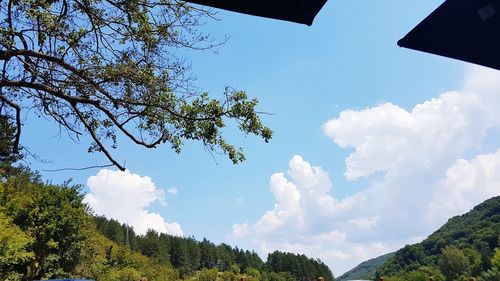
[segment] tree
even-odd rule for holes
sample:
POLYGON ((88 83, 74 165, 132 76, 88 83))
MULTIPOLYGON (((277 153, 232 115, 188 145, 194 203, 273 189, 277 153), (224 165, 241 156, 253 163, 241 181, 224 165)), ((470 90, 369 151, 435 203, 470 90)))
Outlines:
POLYGON ((29 172, 9 177, 0 187, 0 211, 6 214, 16 226, 32 240, 25 249, 33 255, 27 267, 17 269, 17 272, 27 277, 28 280, 37 280, 55 277, 69 277, 79 261, 82 247, 86 237, 82 230, 87 226, 90 219, 82 202, 83 197, 79 191, 79 186, 72 186, 68 183, 61 186, 42 183, 33 179, 29 172))
POLYGON ((199 32, 197 28, 205 19, 213 16, 210 11, 192 7, 180 0, 0 0, 0 60, 3 64, 0 77, 0 115, 6 116, 16 126, 13 151, 19 150, 22 126, 21 112, 30 109, 38 115, 54 121, 75 141, 87 132, 92 140, 88 152, 102 152, 110 162, 121 170, 126 169, 111 155, 110 148, 116 148, 119 136, 123 136, 138 145, 152 149, 163 143, 169 143, 178 154, 185 140, 201 141, 209 151, 225 153, 235 164, 245 159, 243 151, 226 142, 221 133, 228 120, 236 121, 241 132, 262 137, 267 142, 272 136, 272 131, 263 125, 256 109, 258 101, 247 97, 246 93, 227 87, 221 99, 210 98, 207 93, 202 93, 193 86, 188 65, 178 53, 180 49, 210 49, 218 44, 208 35, 199 32))
POLYGON ((450 281, 454 280, 458 280, 460 276, 470 273, 470 266, 469 261, 463 252, 459 249, 453 246, 446 246, 442 251, 442 255, 440 265, 441 272, 445 275, 446 279, 450 281))
POLYGON ((249 267, 247 269, 246 267, 245 273, 247 276, 249 281, 260 281, 261 277, 261 274, 259 270, 255 268, 249 267))
POLYGON ((0 115, 0 163, 5 164, 3 163, 10 164, 20 159, 19 151, 14 149, 19 146, 15 141, 15 134, 16 130, 14 126, 10 123, 8 117, 4 115, 0 115))
POLYGON ((34 256, 33 253, 27 250, 30 244, 33 243, 33 239, 27 235, 17 226, 13 224, 10 218, 0 211, 0 280, 18 280, 25 276, 21 273, 32 260, 34 256))
POLYGON ((492 268, 497 270, 500 271, 500 247, 495 249, 495 252, 491 260, 491 262, 492 268))
MULTIPOLYGON (((206 268, 210 269, 216 267, 218 258, 217 255, 217 249, 215 245, 211 242, 205 238, 203 238, 203 240, 199 243, 200 253, 200 267, 202 268, 206 268)), ((220 271, 224 271, 226 269, 224 269, 220 271)))
POLYGON ((495 252, 492 258, 491 257, 491 262, 492 268, 482 273, 479 279, 479 281, 500 281, 500 248, 496 248, 495 252))
POLYGON ((218 273, 217 269, 205 269, 207 268, 203 269, 198 273, 198 280, 201 281, 216 281, 218 274, 218 273))
POLYGON ((229 271, 225 271, 221 273, 220 278, 223 281, 237 281, 238 279, 236 275, 233 272, 229 271))
POLYGON ((4 179, 17 170, 13 166, 12 168, 12 164, 21 159, 22 157, 18 149, 19 145, 16 141, 15 132, 16 134, 16 129, 10 121, 8 117, 0 114, 0 179, 4 179))
POLYGON ((268 273, 264 273, 263 276, 262 280, 269 281, 296 281, 296 279, 292 276, 290 272, 278 272, 280 273, 272 272, 266 272, 268 273))
POLYGON ((166 261, 168 258, 168 253, 166 248, 161 242, 159 238, 159 234, 155 230, 149 229, 146 233, 142 238, 139 243, 140 252, 146 256, 155 258, 162 261, 166 261))

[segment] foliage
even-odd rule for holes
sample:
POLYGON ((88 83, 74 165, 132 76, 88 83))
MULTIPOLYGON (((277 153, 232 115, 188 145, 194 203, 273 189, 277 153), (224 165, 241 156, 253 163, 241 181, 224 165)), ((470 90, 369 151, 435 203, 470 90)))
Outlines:
POLYGON ((21 273, 22 269, 28 265, 34 258, 34 254, 28 250, 29 246, 33 243, 33 239, 27 235, 17 226, 13 224, 10 218, 0 211, 0 280, 19 280, 25 276, 21 273))
POLYGON ((216 268, 210 269, 203 268, 197 275, 198 279, 198 281, 216 281, 218 276, 218 272, 216 268))
POLYGON ((389 253, 363 262, 354 268, 345 273, 339 277, 334 279, 338 281, 351 280, 373 280, 375 277, 377 269, 387 260, 395 254, 393 253, 389 253))
POLYGON ((4 179, 10 174, 11 174, 17 170, 16 168, 12 167, 12 164, 21 159, 22 155, 19 150, 19 145, 16 141, 16 129, 7 116, 1 114, 1 105, 0 107, 0 180, 4 179))
POLYGON ((497 248, 494 255, 491 260, 492 268, 489 270, 481 274, 480 279, 479 277, 478 281, 500 281, 500 248, 497 248))
POLYGON ((297 280, 316 280, 320 277, 322 277, 327 281, 333 281, 333 274, 326 264, 321 261, 306 257, 305 255, 301 255, 290 253, 285 253, 278 251, 268 254, 266 265, 269 270, 275 272, 290 272, 293 277, 297 280))
POLYGON ((238 279, 237 275, 230 271, 223 271, 219 276, 219 277, 221 280, 222 281, 237 281, 238 279))
POLYGON ((227 120, 235 120, 241 132, 262 137, 266 142, 272 137, 272 131, 263 125, 256 109, 258 101, 247 97, 246 93, 226 88, 221 99, 213 99, 193 86, 188 65, 178 53, 180 49, 198 50, 211 49, 216 45, 211 37, 198 31, 198 26, 213 16, 209 11, 192 7, 184 2, 175 0, 131 0, 127 1, 107 0, 19 0, 15 1, 2 1, 0 7, 0 61, 2 68, 0 83, 0 116, 6 116, 15 126, 14 151, 19 150, 22 124, 20 117, 23 111, 33 111, 36 115, 52 120, 75 141, 88 133, 92 140, 88 152, 103 152, 110 162, 121 170, 126 169, 111 155, 110 148, 116 148, 119 135, 141 146, 152 148, 167 142, 177 154, 186 140, 200 141, 208 150, 225 153, 235 164, 246 158, 241 150, 226 142, 222 135, 222 129, 226 127, 227 120))
POLYGON ((73 186, 67 183, 61 186, 43 183, 33 173, 26 171, 18 174, 7 177, 5 181, 0 183, 0 280, 37 280, 51 278, 81 277, 109 281, 121 280, 126 281, 131 280, 135 281, 145 275, 156 281, 173 281, 179 279, 178 272, 167 263, 146 257, 126 247, 120 246, 99 233, 96 226, 92 221, 83 202, 78 186, 73 186))
POLYGON ((500 272, 499 270, 491 269, 487 271, 481 274, 481 275, 478 279, 478 281, 500 281, 500 272))
POLYGON ((82 196, 79 192, 79 186, 72 186, 67 183, 60 186, 42 183, 38 181, 34 181, 31 173, 27 172, 7 179, 0 190, 0 212, 4 212, 21 231, 33 241, 26 249, 34 255, 31 263, 17 272, 32 279, 36 279, 71 276, 72 271, 78 262, 82 245, 85 238, 81 232, 88 222, 88 218, 85 207, 82 203, 82 196))
POLYGON ((440 271, 439 269, 424 266, 420 268, 419 269, 407 272, 401 273, 399 275, 395 276, 390 276, 385 278, 386 281, 426 281, 430 280, 430 277, 432 277, 434 281, 445 281, 445 277, 444 276, 440 271))
POLYGON ((498 248, 496 248, 495 253, 492 258, 491 262, 492 266, 492 268, 500 271, 500 247, 498 248))
MULTIPOLYGON (((215 270, 220 272, 219 278, 229 281, 240 275, 246 276, 249 281, 267 280, 274 281, 315 280, 321 276, 328 281, 333 281, 333 273, 322 261, 309 258, 304 255, 276 252, 269 254, 265 264, 255 252, 246 251, 224 244, 216 245, 205 238, 200 242, 194 239, 161 234, 151 230, 144 235, 136 235, 132 228, 128 228, 130 248, 157 260, 168 262, 178 270, 181 278, 195 277, 199 279, 200 274, 208 276, 211 271, 206 270, 215 270)), ((124 245, 124 238, 127 231, 127 226, 113 220, 97 216, 94 220, 99 231, 116 243, 124 245)))
POLYGON ((111 280, 135 281, 144 276, 156 281, 171 281, 179 279, 178 272, 167 263, 152 259, 133 251, 128 247, 118 245, 100 234, 95 225, 91 225, 85 231, 87 236, 89 237, 83 248, 80 262, 75 270, 75 275, 90 278, 96 280, 111 280))
MULTIPOLYGON (((159 233, 150 229, 144 236, 137 235, 133 229, 128 227, 129 247, 147 256, 161 261, 168 262, 175 268, 179 270, 182 277, 187 277, 204 268, 209 269, 217 268, 219 272, 232 271, 235 275, 246 272, 247 268, 255 268, 261 271, 264 267, 264 263, 256 253, 235 248, 223 243, 219 245, 216 245, 205 238, 200 242, 193 238, 178 237, 159 233)), ((101 216, 94 217, 98 230, 108 238, 119 244, 125 245, 125 238, 127 231, 127 226, 111 219, 111 220, 101 216)))
POLYGON ((439 265, 442 272, 446 277, 447 281, 457 280, 460 276, 465 275, 470 275, 470 265, 468 260, 464 253, 459 249, 453 246, 446 246, 442 251, 441 259, 440 260, 439 265))
POLYGON ((408 245, 397 251, 395 255, 382 265, 377 272, 377 277, 383 275, 387 277, 400 278, 409 272, 425 267, 435 269, 439 267, 446 280, 456 280, 473 276, 477 277, 484 273, 492 271, 495 250, 499 245, 500 221, 500 197, 494 197, 480 204, 464 215, 451 218, 448 222, 422 242, 412 245, 408 245))
POLYGON ((16 129, 11 123, 7 116, 3 115, 0 115, 0 163, 4 164, 10 164, 18 160, 20 156, 19 155, 19 151, 14 149, 19 145, 15 143, 15 135, 16 129))
POLYGON ((260 281, 261 279, 261 274, 259 270, 254 268, 247 268, 245 272, 245 276, 246 275, 248 280, 251 281, 260 281))
POLYGON ((292 275, 290 272, 264 272, 262 276, 262 280, 265 281, 294 281, 296 280, 292 275))

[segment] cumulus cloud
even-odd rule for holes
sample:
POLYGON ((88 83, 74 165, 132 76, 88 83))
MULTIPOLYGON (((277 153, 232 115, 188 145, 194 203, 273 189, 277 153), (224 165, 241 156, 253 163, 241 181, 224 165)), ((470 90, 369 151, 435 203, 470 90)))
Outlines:
POLYGON ((446 177, 437 184, 436 194, 430 203, 428 216, 431 217, 435 214, 442 214, 447 217, 454 215, 458 212, 464 212, 471 208, 471 202, 479 202, 487 198, 495 196, 500 194, 500 149, 493 153, 479 155, 471 160, 460 159, 456 161, 454 165, 446 171, 446 177))
POLYGON ((350 181, 360 180, 380 172, 383 176, 367 182, 364 190, 342 199, 331 196, 333 184, 327 172, 320 167, 315 167, 298 155, 292 156, 287 173, 275 173, 270 177, 269 188, 276 200, 275 205, 266 212, 254 224, 245 224, 245 239, 250 239, 258 244, 262 254, 275 250, 298 252, 320 258, 329 264, 337 275, 346 271, 362 261, 397 249, 405 244, 419 241, 443 224, 449 217, 463 213, 492 196, 500 195, 500 150, 486 151, 482 145, 490 130, 500 128, 500 75, 496 72, 477 67, 470 71, 461 90, 447 92, 419 104, 408 110, 391 103, 386 103, 362 110, 343 110, 339 116, 328 121, 322 127, 326 135, 341 148, 354 149, 345 160, 345 178, 350 181))
POLYGON ((419 165, 425 165, 429 166, 448 164, 457 156, 478 145, 488 129, 495 125, 494 120, 487 108, 489 107, 477 94, 458 92, 448 92, 416 106, 410 111, 390 103, 359 111, 348 110, 341 113, 339 118, 328 121, 324 126, 325 133, 341 147, 352 147, 356 150, 346 159, 346 170, 345 175, 347 179, 353 180, 368 176, 378 171, 387 172, 405 163, 420 161, 419 165))
POLYGON ((149 177, 130 173, 129 171, 122 172, 103 169, 94 176, 89 177, 87 181, 87 185, 90 191, 85 197, 84 201, 89 205, 96 214, 103 215, 109 218, 113 218, 122 223, 127 223, 133 226, 135 231, 140 234, 145 234, 148 229, 153 229, 159 232, 182 236, 183 232, 181 226, 177 223, 168 223, 159 213, 148 212, 148 207, 155 202, 165 205, 165 193, 155 185, 149 177))

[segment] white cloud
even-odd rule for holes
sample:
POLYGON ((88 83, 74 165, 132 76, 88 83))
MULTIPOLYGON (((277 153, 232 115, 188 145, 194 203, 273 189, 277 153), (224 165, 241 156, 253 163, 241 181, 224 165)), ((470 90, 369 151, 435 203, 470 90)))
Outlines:
POLYGON ((446 178, 439 182, 437 186, 436 195, 430 203, 428 216, 432 218, 432 214, 442 214, 447 217, 470 210, 474 205, 474 203, 500 194, 500 149, 493 153, 480 155, 469 161, 464 159, 457 160, 453 166, 446 171, 446 178))
POLYGON ((380 218, 378 217, 373 217, 369 218, 366 217, 364 218, 351 219, 347 221, 357 226, 358 228, 366 230, 370 229, 377 225, 378 222, 380 218))
POLYGON ((249 229, 247 224, 245 223, 241 224, 234 224, 232 228, 232 232, 230 236, 231 239, 240 239, 244 237, 248 234, 249 229))
POLYGON ((101 169, 96 176, 92 176, 88 178, 87 182, 90 192, 86 195, 84 200, 93 210, 97 214, 115 219, 122 223, 128 223, 133 226, 135 231, 140 234, 144 234, 149 229, 153 229, 159 232, 182 236, 183 232, 181 226, 177 223, 167 223, 160 214, 148 212, 148 208, 152 203, 157 202, 163 205, 165 204, 165 193, 156 187, 149 177, 145 177, 125 171, 125 172, 101 169))
POLYGON ((353 152, 345 159, 345 177, 352 182, 380 172, 384 176, 371 181, 362 191, 342 199, 335 198, 331 195, 332 183, 327 173, 320 167, 315 167, 297 155, 290 159, 288 173, 276 173, 271 176, 269 187, 276 200, 275 205, 266 212, 253 224, 245 224, 246 234, 243 238, 256 242, 263 255, 273 250, 292 251, 320 258, 329 264, 336 275, 346 271, 364 260, 395 250, 407 243, 417 242, 435 230, 450 217, 465 212, 486 199, 500 194, 500 150, 495 152, 485 151, 482 144, 491 129, 500 127, 500 73, 477 67, 468 73, 463 89, 459 91, 451 91, 417 105, 410 110, 388 103, 361 110, 345 110, 336 118, 330 120, 323 125, 324 132, 341 148, 353 148, 353 152))
POLYGON ((339 118, 328 121, 324 126, 325 133, 341 147, 352 147, 356 150, 346 159, 346 170, 345 175, 347 179, 354 180, 368 176, 378 171, 387 172, 405 163, 410 162, 420 161, 419 165, 425 165, 429 166, 442 165, 441 161, 445 161, 448 165, 455 157, 478 145, 488 129, 494 125, 494 121, 486 108, 490 105, 484 104, 478 95, 455 92, 448 92, 416 106, 410 111, 389 103, 359 111, 348 110, 341 113, 339 118))
POLYGON ((179 191, 178 190, 176 187, 173 187, 169 189, 168 188, 167 192, 172 195, 174 195, 178 194, 179 191))

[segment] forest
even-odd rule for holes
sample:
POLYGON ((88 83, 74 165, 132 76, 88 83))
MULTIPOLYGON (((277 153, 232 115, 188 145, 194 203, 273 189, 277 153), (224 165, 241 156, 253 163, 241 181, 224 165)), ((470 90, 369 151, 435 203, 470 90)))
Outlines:
POLYGON ((376 273, 377 277, 385 276, 387 281, 427 281, 431 275, 437 281, 454 281, 469 280, 473 277, 480 281, 500 281, 500 197, 494 197, 480 204, 464 215, 453 217, 444 225, 420 243, 406 246, 399 250, 380 267, 376 273))
POLYGON ((194 272, 204 269, 217 269, 220 273, 229 271, 235 274, 249 273, 258 276, 262 273, 266 274, 273 273, 281 273, 288 280, 316 280, 319 276, 328 280, 333 280, 332 272, 321 260, 317 260, 301 255, 276 251, 268 255, 266 263, 253 251, 244 250, 224 243, 216 245, 205 238, 201 241, 197 241, 193 236, 189 238, 174 236, 150 230, 144 235, 136 235, 133 229, 112 219, 108 219, 102 216, 94 216, 93 219, 98 230, 109 239, 123 246, 127 245, 131 249, 151 258, 169 263, 178 270, 181 277, 190 277, 194 272))

